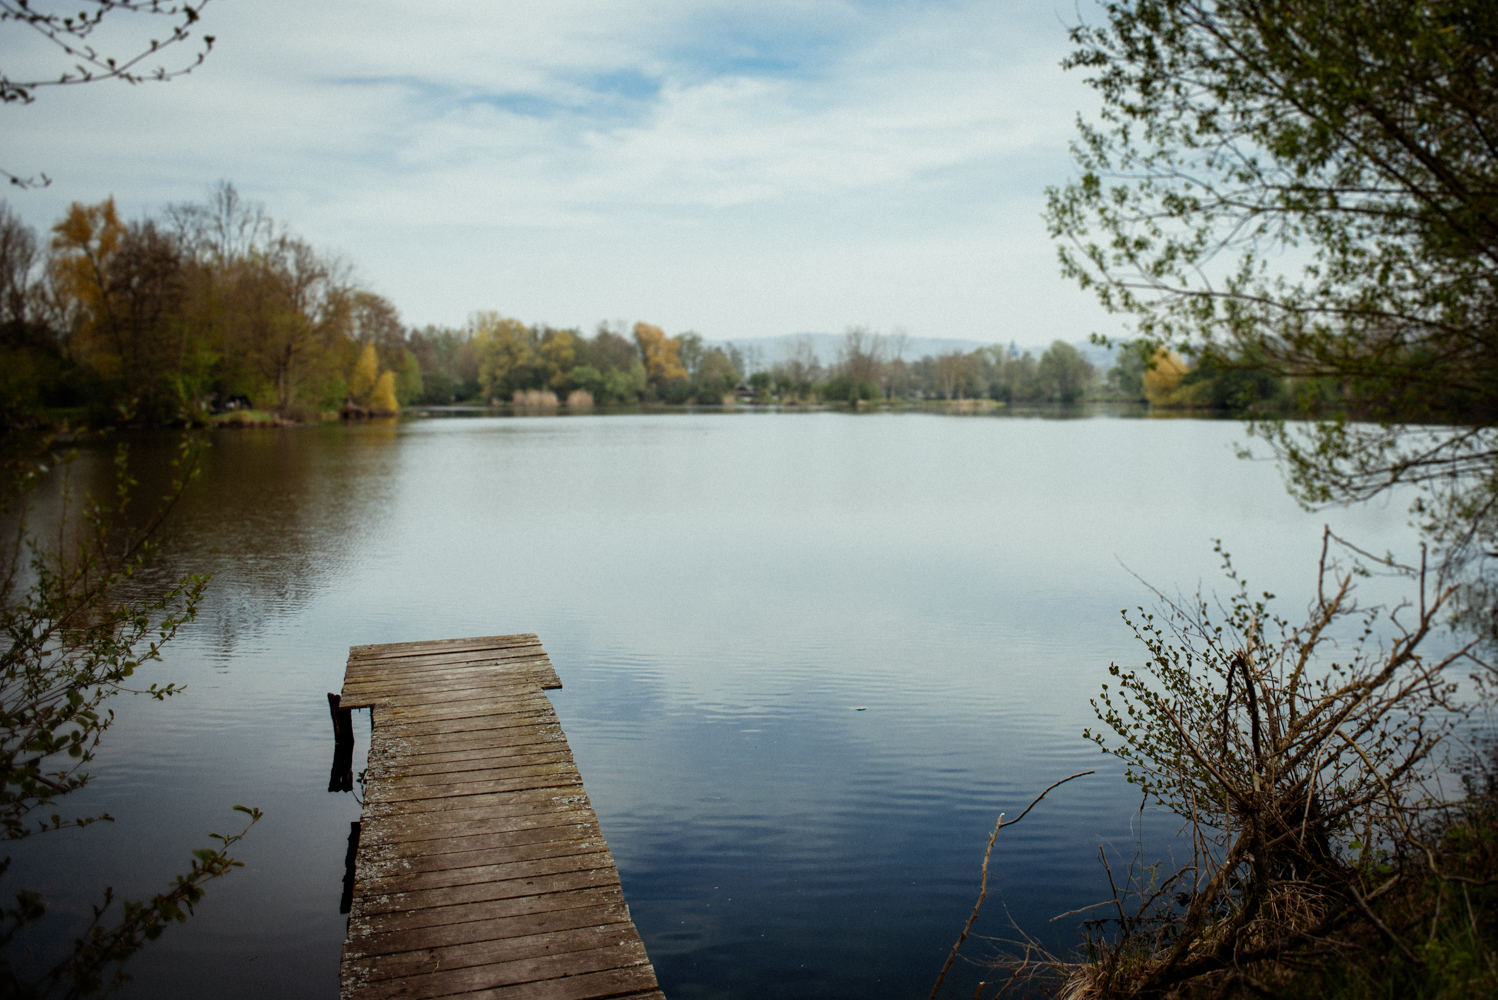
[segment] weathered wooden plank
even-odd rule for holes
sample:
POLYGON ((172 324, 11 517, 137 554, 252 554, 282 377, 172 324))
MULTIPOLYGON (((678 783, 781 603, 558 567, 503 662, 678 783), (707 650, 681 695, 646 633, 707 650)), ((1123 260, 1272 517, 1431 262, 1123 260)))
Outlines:
MULTIPOLYGON (((365 980, 359 996, 377 1000, 388 998, 430 998, 471 993, 570 977, 585 973, 617 971, 627 967, 648 965, 648 959, 638 938, 618 940, 618 934, 601 946, 585 950, 569 950, 559 954, 528 955, 477 966, 443 969, 391 979, 365 980)), ((363 969, 354 969, 351 974, 359 976, 363 969)))
MULTIPOLYGON (((420 716, 394 717, 388 720, 385 736, 392 739, 409 739, 489 733, 524 729, 535 730, 548 724, 555 717, 542 712, 514 713, 503 714, 477 712, 458 715, 425 717, 420 716)), ((434 746, 442 746, 441 740, 432 742, 434 746)))
MULTIPOLYGON (((508 939, 560 930, 624 923, 630 920, 629 908, 620 899, 583 905, 531 912, 512 916, 448 923, 416 928, 407 927, 350 941, 346 955, 362 958, 432 952, 438 949, 459 951, 458 946, 508 939)), ((453 957, 448 963, 454 965, 467 960, 463 957, 453 957)))
POLYGON ((471 722, 453 724, 449 721, 435 723, 418 720, 405 724, 398 720, 390 720, 384 729, 371 734, 371 746, 386 745, 389 752, 404 758, 408 756, 419 757, 423 754, 478 749, 495 746, 520 746, 528 744, 541 748, 560 749, 565 743, 565 737, 553 718, 538 715, 531 717, 496 717, 492 726, 476 726, 471 722))
MULTIPOLYGON (((389 785, 428 787, 469 784, 499 778, 512 778, 551 773, 576 774, 576 767, 569 754, 554 748, 550 753, 520 752, 482 762, 479 766, 470 761, 459 759, 425 764, 417 771, 415 765, 407 765, 398 769, 384 767, 379 774, 389 778, 389 785)), ((526 751, 535 748, 523 747, 515 749, 526 751)))
POLYGON ((431 640, 360 645, 350 646, 350 661, 391 659, 414 655, 433 655, 443 653, 458 653, 476 650, 499 650, 541 646, 539 637, 533 633, 511 635, 431 640))
POLYGON ((400 839, 393 837, 371 838, 366 855, 374 860, 384 862, 400 861, 410 871, 427 864, 440 865, 445 854, 481 854, 492 849, 511 850, 527 850, 533 845, 587 843, 602 839, 597 823, 581 822, 561 826, 542 825, 507 831, 497 831, 427 839, 400 839))
MULTIPOLYGON (((535 663, 543 666, 550 663, 543 649, 538 643, 527 647, 512 647, 504 649, 466 649, 436 650, 419 648, 403 654, 387 656, 377 652, 351 656, 350 663, 356 673, 362 671, 385 676, 379 672, 393 665, 414 666, 437 663, 467 663, 487 668, 506 667, 523 662, 535 663)), ((397 683, 403 678, 395 677, 397 683)))
POLYGON ((441 853, 424 853, 413 856, 386 847, 385 853, 373 852, 370 857, 379 864, 379 871, 387 870, 404 874, 445 871, 504 863, 579 854, 588 854, 607 849, 604 840, 596 835, 537 840, 522 844, 509 844, 465 851, 448 851, 441 853))
POLYGON ((533 813, 537 811, 586 807, 587 800, 581 785, 575 784, 569 786, 553 785, 516 791, 463 796, 461 801, 446 803, 429 800, 393 803, 378 801, 366 801, 363 814, 368 818, 407 818, 419 821, 425 814, 432 814, 446 822, 485 822, 492 818, 533 813))
POLYGON ((408 755, 400 771, 405 780, 461 781, 464 775, 479 774, 496 774, 561 763, 574 766, 569 753, 557 744, 547 744, 542 748, 512 747, 441 754, 425 754, 415 757, 408 755))
POLYGON ((538 679, 546 679, 550 673, 549 661, 545 657, 527 656, 496 664, 478 660, 467 662, 449 658, 424 660, 406 663, 366 663, 359 671, 350 673, 346 686, 363 692, 400 690, 419 682, 454 689, 471 688, 474 669, 493 670, 494 674, 486 684, 487 689, 499 691, 508 690, 521 691, 534 690, 538 679), (393 668, 407 672, 405 677, 393 678, 387 672, 393 668))
POLYGON ((417 653, 395 657, 367 656, 350 658, 347 676, 356 681, 372 679, 387 683, 400 683, 428 668, 451 669, 460 666, 496 672, 495 684, 516 683, 523 676, 522 665, 545 672, 550 668, 549 660, 540 645, 524 649, 435 652, 417 653), (408 670, 408 674, 393 677, 390 672, 393 667, 408 670))
MULTIPOLYGON (((557 745, 565 740, 559 725, 547 725, 532 727, 522 727, 474 734, 448 734, 439 742, 433 741, 431 753, 446 753, 504 747, 557 745)), ((410 746, 402 747, 398 745, 405 738, 401 736, 386 736, 376 733, 371 740, 371 747, 384 742, 389 746, 388 752, 396 752, 419 759, 425 756, 421 741, 406 741, 410 746)))
POLYGON ((347 686, 351 694, 358 693, 399 691, 424 681, 452 686, 462 672, 493 670, 494 674, 487 686, 494 691, 529 690, 539 686, 544 690, 549 674, 546 661, 527 657, 513 666, 493 666, 482 663, 470 664, 450 661, 405 667, 398 664, 388 665, 382 669, 410 669, 410 677, 396 680, 374 669, 350 676, 347 686))
POLYGON ((479 829, 470 821, 461 820, 446 822, 440 813, 413 817, 366 818, 360 837, 360 845, 435 840, 451 841, 487 833, 499 834, 581 823, 596 824, 596 818, 590 809, 576 808, 559 812, 542 809, 535 812, 514 814, 492 818, 479 829))
POLYGON ((419 679, 454 680, 461 671, 471 674, 477 671, 487 674, 486 685, 494 689, 519 688, 554 675, 549 659, 542 653, 492 655, 476 653, 457 656, 440 656, 354 663, 348 669, 348 681, 353 684, 382 688, 407 685, 419 679), (402 676, 392 676, 391 670, 403 671, 402 676))
POLYGON ((527 702, 542 706, 545 694, 537 688, 535 678, 516 678, 509 684, 491 684, 481 691, 474 691, 471 677, 468 687, 460 685, 454 673, 446 671, 431 675, 430 684, 414 677, 409 684, 395 685, 369 682, 345 685, 350 697, 357 694, 378 699, 402 699, 409 703, 400 711, 406 711, 479 697, 490 697, 504 700, 511 704, 527 702), (423 702, 412 703, 411 695, 423 697, 423 702))
POLYGON ((614 870, 614 860, 607 851, 595 849, 591 851, 547 852, 540 857, 524 859, 511 859, 483 864, 458 865, 426 871, 394 871, 366 878, 361 886, 366 899, 379 894, 415 893, 437 889, 482 885, 504 881, 600 870, 614 870))
POLYGON ((583 784, 571 762, 556 763, 484 772, 460 772, 462 776, 480 775, 476 777, 462 777, 456 780, 446 774, 413 776, 397 783, 381 784, 371 789, 365 801, 395 802, 428 799, 440 799, 448 802, 466 796, 583 784))
POLYGON ((546 919, 546 915, 562 910, 624 904, 622 890, 616 886, 587 887, 535 896, 522 896, 406 911, 394 911, 373 916, 351 929, 345 947, 355 953, 363 953, 366 941, 375 942, 371 947, 382 953, 398 952, 402 940, 423 940, 424 932, 445 928, 444 933, 460 936, 472 933, 471 924, 483 925, 508 920, 537 921, 546 919))
POLYGON ((356 972, 368 982, 400 978, 417 980, 441 972, 450 980, 458 970, 468 970, 470 988, 484 988, 502 984, 505 977, 518 976, 529 982, 536 970, 529 963, 540 961, 559 962, 574 954, 613 950, 605 969, 646 962, 645 954, 636 937, 631 943, 631 926, 627 919, 570 928, 563 926, 514 937, 501 937, 356 959, 353 963, 356 972))
POLYGON ((346 671, 346 687, 356 687, 367 682, 379 685, 402 682, 404 678, 392 675, 390 668, 405 665, 415 670, 430 666, 439 667, 468 666, 480 669, 504 668, 493 680, 498 684, 511 683, 527 672, 519 668, 526 666, 536 674, 543 689, 561 688, 561 684, 537 638, 530 636, 511 640, 507 637, 473 640, 445 640, 433 643, 404 643, 352 647, 346 671))
POLYGON ((537 636, 525 634, 351 647, 341 705, 371 708, 373 725, 351 915, 342 964, 342 997, 375 1000, 384 998, 491 997, 518 1000, 660 997, 658 985, 623 898, 616 869, 545 689, 562 686, 537 636))
POLYGON ((613 885, 617 882, 617 872, 606 868, 593 868, 580 871, 571 871, 477 884, 459 885, 438 890, 422 890, 362 896, 356 888, 352 911, 354 916, 412 909, 429 906, 452 905, 613 885))
POLYGON ((461 993, 461 1000, 663 1000, 663 993, 651 986, 655 981, 654 972, 647 965, 580 975, 461 993))
POLYGON ((634 1000, 638 998, 661 998, 660 991, 656 987, 654 973, 647 964, 632 967, 496 988, 463 994, 463 1000, 602 1000, 634 1000))
POLYGON ((461 671, 489 673, 488 682, 494 688, 518 687, 541 678, 548 679, 553 673, 550 662, 543 652, 528 651, 523 653, 478 653, 453 655, 409 657, 398 659, 351 661, 347 671, 347 679, 352 684, 385 687, 406 685, 419 678, 441 678, 461 671), (403 671, 399 676, 392 675, 393 670, 403 671))
POLYGON ((485 691, 479 694, 459 688, 421 685, 417 691, 406 694, 417 693, 429 700, 424 703, 409 704, 405 708, 390 711, 390 721, 395 722, 416 718, 434 719, 484 715, 538 715, 555 714, 545 693, 536 690, 533 685, 516 689, 513 695, 500 691, 485 691))
POLYGON ((393 657, 411 653, 442 651, 446 650, 495 649, 526 645, 540 646, 539 636, 534 633, 518 633, 514 634, 388 643, 350 646, 350 658, 357 656, 361 658, 388 656, 393 657))
MULTIPOLYGON (((471 671, 460 665, 450 665, 421 671, 413 670, 413 677, 393 685, 388 678, 369 677, 362 679, 353 679, 345 686, 346 698, 359 698, 367 702, 380 699, 408 694, 418 689, 433 696, 432 700, 436 703, 438 694, 452 698, 473 696, 471 675, 464 684, 463 674, 471 671)), ((534 694, 544 694, 544 689, 538 691, 539 679, 545 675, 538 667, 523 671, 508 673, 486 686, 486 692, 501 696, 512 693, 522 697, 534 694)))

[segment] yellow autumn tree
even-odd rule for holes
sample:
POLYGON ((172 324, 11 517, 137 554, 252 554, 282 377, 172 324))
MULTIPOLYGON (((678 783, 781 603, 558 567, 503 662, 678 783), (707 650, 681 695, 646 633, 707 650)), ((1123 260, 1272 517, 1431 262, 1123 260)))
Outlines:
POLYGON ((68 349, 74 359, 94 370, 105 386, 94 400, 148 421, 166 421, 178 415, 187 401, 198 394, 207 363, 207 347, 197 329, 185 320, 189 267, 178 240, 148 220, 127 225, 121 222, 112 198, 88 207, 75 202, 53 230, 50 272, 57 303, 66 323, 68 349))
POLYGON ((548 330, 540 344, 540 354, 546 370, 547 382, 550 388, 559 392, 568 388, 572 368, 576 366, 577 348, 577 336, 571 330, 548 330))
POLYGON ((393 415, 399 412, 400 407, 395 390, 395 376, 392 371, 384 370, 378 375, 369 399, 368 408, 372 413, 380 415, 393 415))
POLYGON ((524 384, 531 368, 537 361, 535 349, 532 345, 532 331, 517 319, 505 317, 493 310, 476 314, 469 320, 478 368, 478 379, 483 397, 492 400, 507 399, 514 389, 529 387, 524 384))
POLYGON ((109 270, 126 234, 126 227, 119 218, 114 199, 110 198, 95 205, 71 204, 65 217, 53 227, 51 277, 59 302, 68 313, 70 346, 74 356, 91 367, 106 379, 118 378, 122 369, 124 348, 120 340, 108 279, 109 270))
POLYGON ((1162 347, 1157 350, 1142 375, 1143 390, 1147 400, 1153 406, 1167 406, 1172 404, 1174 396, 1188 370, 1186 362, 1177 354, 1162 347))
POLYGON ((348 398, 355 406, 366 407, 371 406, 371 399, 380 375, 377 352, 373 343, 366 343, 362 348, 358 359, 348 381, 348 398))
POLYGON ((642 360, 645 365, 649 388, 654 389, 687 377, 687 371, 680 359, 680 339, 667 337, 662 328, 643 322, 636 322, 633 332, 642 360))

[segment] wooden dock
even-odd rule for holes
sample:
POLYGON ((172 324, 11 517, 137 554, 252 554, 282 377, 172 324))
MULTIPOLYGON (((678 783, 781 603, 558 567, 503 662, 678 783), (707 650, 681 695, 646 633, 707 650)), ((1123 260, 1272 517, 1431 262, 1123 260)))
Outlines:
POLYGON ((342 1000, 455 997, 527 1000, 585 1000, 589 998, 663 998, 623 896, 620 880, 554 710, 542 690, 562 687, 535 634, 351 647, 340 707, 372 709, 372 732, 349 925, 340 968, 342 1000))

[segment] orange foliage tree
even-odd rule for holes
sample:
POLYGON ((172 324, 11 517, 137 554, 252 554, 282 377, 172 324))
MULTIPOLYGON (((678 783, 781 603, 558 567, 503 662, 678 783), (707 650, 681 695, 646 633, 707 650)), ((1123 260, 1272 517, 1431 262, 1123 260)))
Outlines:
POLYGON ((643 322, 637 322, 633 329, 634 337, 647 372, 647 383, 650 390, 655 391, 670 383, 687 378, 687 371, 680 358, 680 339, 667 337, 662 328, 643 322))
POLYGON ((1144 393, 1151 406, 1169 405, 1188 370, 1186 362, 1177 354, 1162 347, 1156 351, 1141 377, 1144 393))
POLYGON ((103 402, 126 414, 154 420, 171 418, 201 386, 205 373, 193 346, 185 314, 188 291, 184 257, 178 243, 149 221, 126 225, 121 221, 112 198, 90 207, 73 202, 65 218, 53 228, 51 272, 54 293, 65 317, 67 345, 74 358, 92 370, 109 393, 103 402))

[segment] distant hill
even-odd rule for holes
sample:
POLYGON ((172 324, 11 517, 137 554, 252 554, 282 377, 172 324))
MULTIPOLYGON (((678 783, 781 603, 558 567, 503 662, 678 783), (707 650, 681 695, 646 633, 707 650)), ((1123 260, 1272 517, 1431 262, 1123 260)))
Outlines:
MULTIPOLYGON (((835 363, 844 340, 844 334, 818 333, 800 333, 732 341, 706 341, 706 347, 735 347, 741 352, 750 371, 767 369, 788 359, 800 343, 809 341, 819 361, 824 365, 835 363)), ((918 337, 907 337, 900 357, 907 362, 953 353, 967 353, 992 344, 968 339, 918 337)), ((1085 340, 1072 343, 1101 373, 1112 366, 1112 349, 1099 347, 1085 340)), ((1038 359, 1050 344, 1032 345, 1006 344, 1017 356, 1027 352, 1038 359)), ((887 336, 883 338, 886 352, 893 348, 893 339, 887 336)))

